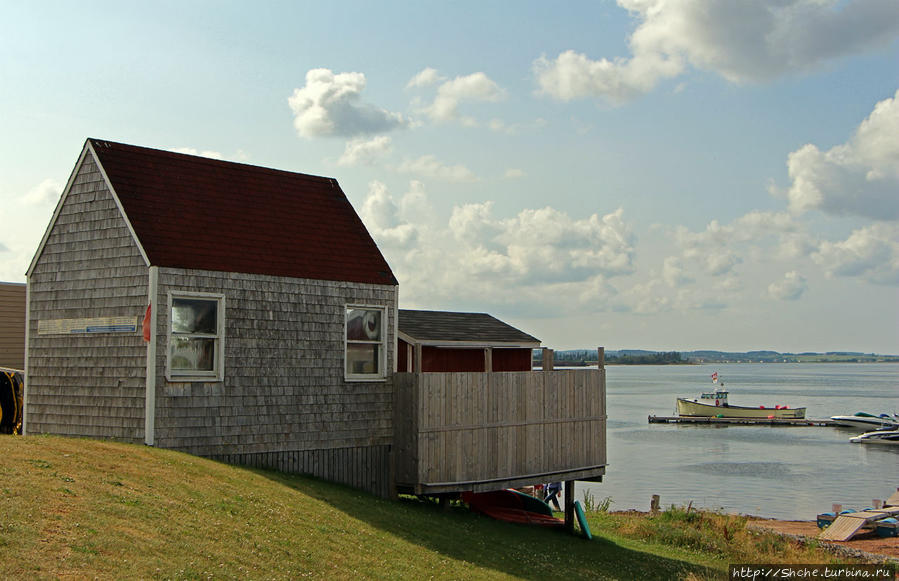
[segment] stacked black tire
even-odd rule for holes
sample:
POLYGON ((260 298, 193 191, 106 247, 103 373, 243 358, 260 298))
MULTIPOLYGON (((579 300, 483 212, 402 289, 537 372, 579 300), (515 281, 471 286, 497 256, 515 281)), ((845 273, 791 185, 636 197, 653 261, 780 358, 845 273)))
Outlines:
POLYGON ((22 411, 24 388, 23 376, 19 371, 0 368, 0 434, 8 434, 21 433, 22 411))

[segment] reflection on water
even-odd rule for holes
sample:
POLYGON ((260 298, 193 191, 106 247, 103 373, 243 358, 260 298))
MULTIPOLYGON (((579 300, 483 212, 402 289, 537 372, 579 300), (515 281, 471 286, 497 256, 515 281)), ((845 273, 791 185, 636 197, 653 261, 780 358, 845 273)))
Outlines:
POLYGON ((712 463, 696 464, 684 466, 683 470, 725 476, 764 478, 775 478, 779 479, 792 478, 796 476, 786 464, 767 462, 748 462, 738 463, 716 462, 712 463))
POLYGON ((694 396, 711 385, 710 374, 717 370, 730 391, 732 403, 739 405, 787 405, 807 408, 807 418, 821 418, 864 411, 875 413, 899 411, 899 364, 730 364, 710 366, 611 366, 607 368, 608 446, 608 469, 603 483, 578 483, 578 491, 589 490, 596 498, 612 497, 612 510, 635 508, 647 511, 652 494, 660 494, 663 506, 687 505, 780 518, 810 520, 836 503, 858 508, 870 506, 872 499, 884 499, 899 487, 899 447, 852 444, 847 441, 856 431, 826 427, 796 427, 648 424, 648 415, 673 415, 676 396, 694 396))

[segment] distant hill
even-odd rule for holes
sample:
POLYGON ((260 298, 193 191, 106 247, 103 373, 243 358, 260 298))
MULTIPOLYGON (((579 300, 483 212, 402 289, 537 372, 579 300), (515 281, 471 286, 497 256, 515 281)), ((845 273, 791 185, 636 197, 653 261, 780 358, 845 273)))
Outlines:
MULTIPOLYGON (((606 364, 649 364, 720 363, 793 363, 840 362, 853 363, 892 362, 899 363, 899 356, 846 351, 819 353, 812 352, 792 353, 783 353, 771 350, 760 350, 744 352, 731 352, 712 350, 679 351, 664 352, 634 349, 605 350, 606 364)), ((597 354, 595 348, 555 351, 554 358, 557 363, 572 365, 596 364, 597 354)), ((534 355, 535 363, 540 364, 542 360, 542 350, 535 350, 534 355)))

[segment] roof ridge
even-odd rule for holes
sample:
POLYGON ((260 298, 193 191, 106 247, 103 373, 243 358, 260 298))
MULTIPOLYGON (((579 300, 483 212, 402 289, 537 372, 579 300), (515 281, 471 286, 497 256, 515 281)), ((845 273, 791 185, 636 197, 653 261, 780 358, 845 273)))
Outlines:
POLYGON ((318 181, 337 183, 336 178, 325 176, 253 164, 245 162, 222 159, 218 159, 197 154, 178 152, 168 149, 144 146, 109 140, 90 137, 86 139, 95 147, 103 147, 116 146, 136 150, 151 152, 155 155, 177 158, 207 164, 220 164, 230 166, 238 166, 244 168, 249 168, 255 171, 261 170, 296 176, 302 176, 318 181))

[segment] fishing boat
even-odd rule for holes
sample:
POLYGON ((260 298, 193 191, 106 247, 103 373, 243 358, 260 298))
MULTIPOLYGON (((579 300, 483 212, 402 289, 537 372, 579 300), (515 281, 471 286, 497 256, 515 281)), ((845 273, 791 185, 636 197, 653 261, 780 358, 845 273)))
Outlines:
POLYGON ((881 429, 867 432, 855 437, 849 439, 853 443, 872 444, 876 444, 899 445, 899 428, 892 428, 890 429, 881 429))
POLYGON ((899 427, 899 416, 885 414, 875 415, 864 412, 858 412, 852 416, 844 415, 837 415, 830 418, 836 425, 844 427, 850 427, 865 430, 875 430, 881 428, 890 428, 899 427))
MULTIPOLYGON (((697 398, 677 398, 677 412, 679 416, 690 417, 750 418, 763 419, 804 419, 806 407, 794 408, 783 405, 750 407, 733 405, 729 403, 728 398, 729 393, 724 387, 724 383, 720 382, 714 391, 704 392, 697 398)), ((713 382, 718 381, 718 373, 712 375, 713 382)))

